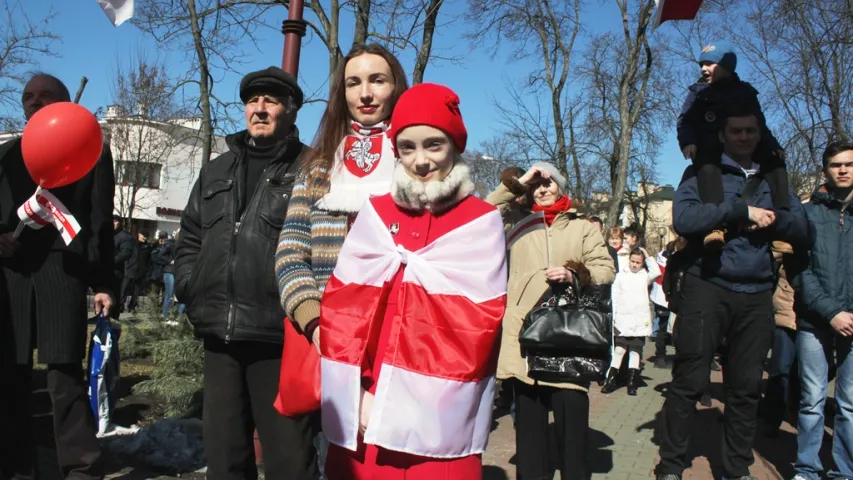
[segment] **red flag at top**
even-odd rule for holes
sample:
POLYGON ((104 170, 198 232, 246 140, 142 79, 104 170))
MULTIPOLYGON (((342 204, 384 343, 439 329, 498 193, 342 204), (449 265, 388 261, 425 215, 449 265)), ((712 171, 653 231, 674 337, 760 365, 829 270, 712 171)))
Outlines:
POLYGON ((657 28, 661 24, 668 20, 690 20, 694 19, 701 5, 703 0, 658 0, 653 24, 653 28, 657 28))

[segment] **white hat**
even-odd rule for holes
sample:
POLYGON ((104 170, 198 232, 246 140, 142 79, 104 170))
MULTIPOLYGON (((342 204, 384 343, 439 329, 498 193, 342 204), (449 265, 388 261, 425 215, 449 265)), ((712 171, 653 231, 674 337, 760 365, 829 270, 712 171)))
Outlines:
POLYGON ((567 193, 567 180, 553 164, 548 162, 540 161, 533 164, 531 168, 537 168, 548 173, 553 181, 556 182, 560 189, 563 193, 567 193))

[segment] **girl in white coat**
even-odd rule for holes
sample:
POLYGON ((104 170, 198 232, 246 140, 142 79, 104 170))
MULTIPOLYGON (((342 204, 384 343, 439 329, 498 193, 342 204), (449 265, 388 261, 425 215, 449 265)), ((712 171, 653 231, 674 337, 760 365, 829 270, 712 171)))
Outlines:
POLYGON ((625 353, 629 351, 629 376, 627 388, 629 395, 634 396, 637 392, 641 354, 645 339, 652 331, 651 321, 652 315, 649 299, 649 285, 662 274, 655 260, 640 248, 633 248, 629 255, 629 268, 619 271, 612 287, 612 300, 615 347, 611 365, 601 393, 610 393, 616 389, 616 378, 622 363, 625 353))

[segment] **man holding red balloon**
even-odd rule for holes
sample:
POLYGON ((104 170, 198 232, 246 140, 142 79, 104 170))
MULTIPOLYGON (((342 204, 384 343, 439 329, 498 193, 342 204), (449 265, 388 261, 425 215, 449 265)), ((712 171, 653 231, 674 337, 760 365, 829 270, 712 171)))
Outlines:
POLYGON ((47 387, 52 403, 58 462, 64 478, 85 479, 104 478, 101 454, 83 375, 82 360, 86 351, 87 290, 95 291, 95 311, 108 314, 113 302, 111 292, 115 291, 112 220, 114 188, 113 163, 96 118, 86 109, 70 102, 69 92, 63 83, 51 75, 35 74, 26 85, 21 102, 27 122, 22 138, 0 145, 0 433, 0 480, 36 477, 35 447, 33 442, 31 401, 33 361, 33 347, 38 349, 38 362, 47 364, 47 387))

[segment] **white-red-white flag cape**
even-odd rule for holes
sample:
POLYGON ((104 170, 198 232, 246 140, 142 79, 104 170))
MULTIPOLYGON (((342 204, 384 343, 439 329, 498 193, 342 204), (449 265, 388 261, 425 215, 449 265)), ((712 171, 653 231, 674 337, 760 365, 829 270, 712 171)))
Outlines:
POLYGON ((99 4, 109 19, 116 27, 133 17, 134 13, 134 0, 97 0, 99 4))
POLYGON ((81 229, 80 225, 64 204, 47 190, 41 189, 20 206, 17 212, 19 219, 27 226, 34 229, 39 229, 51 224, 56 227, 67 245, 71 243, 81 229))
POLYGON ((324 433, 332 443, 354 451, 357 447, 362 364, 370 330, 383 310, 379 304, 396 272, 406 264, 400 287, 394 329, 385 354, 364 442, 396 451, 437 458, 455 458, 484 452, 490 429, 501 323, 506 307, 506 285, 505 238, 500 214, 495 209, 445 234, 415 253, 399 248, 371 202, 366 202, 348 235, 323 296, 320 321, 321 335, 322 420, 324 433))
POLYGON ((654 19, 653 20, 653 28, 656 28, 666 21, 671 20, 690 20, 696 17, 703 0, 658 0, 654 19))

